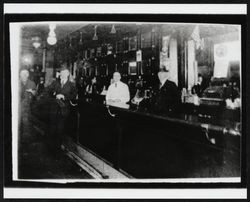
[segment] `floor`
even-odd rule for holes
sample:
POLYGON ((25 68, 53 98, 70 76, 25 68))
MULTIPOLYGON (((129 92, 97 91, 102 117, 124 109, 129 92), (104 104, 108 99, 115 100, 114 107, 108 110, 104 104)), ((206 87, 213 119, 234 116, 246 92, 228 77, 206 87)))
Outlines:
POLYGON ((68 157, 67 157, 63 151, 61 151, 55 154, 50 151, 47 145, 47 141, 44 135, 43 135, 31 125, 25 123, 25 125, 18 135, 20 135, 19 148, 18 152, 19 156, 18 165, 19 163, 18 172, 19 179, 90 179, 92 178, 88 173, 83 170, 68 157))

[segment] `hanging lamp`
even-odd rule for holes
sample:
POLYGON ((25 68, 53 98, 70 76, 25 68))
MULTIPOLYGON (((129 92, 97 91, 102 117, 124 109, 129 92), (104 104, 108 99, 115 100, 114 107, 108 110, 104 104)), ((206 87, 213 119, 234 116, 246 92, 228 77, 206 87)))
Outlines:
POLYGON ((97 31, 97 25, 95 25, 94 29, 94 33, 93 40, 98 40, 97 31))
POLYGON ((83 36, 81 31, 80 34, 80 39, 79 44, 82 45, 83 43, 83 36))
POLYGON ((54 24, 50 24, 49 27, 50 30, 48 36, 47 41, 49 45, 54 45, 58 42, 57 41, 56 35, 54 29, 55 31, 56 25, 54 24))
POLYGON ((114 34, 116 33, 115 25, 112 25, 111 32, 109 33, 114 34))

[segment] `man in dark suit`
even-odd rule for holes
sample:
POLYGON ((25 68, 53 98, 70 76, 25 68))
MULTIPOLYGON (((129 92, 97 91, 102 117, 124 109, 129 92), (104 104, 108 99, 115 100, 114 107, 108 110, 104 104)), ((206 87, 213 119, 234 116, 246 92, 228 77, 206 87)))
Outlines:
POLYGON ((47 87, 46 92, 49 96, 57 99, 62 101, 66 104, 69 104, 69 101, 73 99, 75 99, 77 92, 75 86, 75 84, 69 80, 70 73, 68 69, 66 67, 62 67, 60 73, 60 80, 57 80, 47 87))
POLYGON ((75 99, 77 94, 77 91, 74 83, 69 80, 70 73, 68 69, 66 67, 62 67, 60 71, 60 80, 56 80, 50 85, 45 89, 45 92, 46 102, 49 108, 49 135, 49 139, 53 145, 50 145, 53 147, 51 148, 60 149, 62 138, 65 134, 63 134, 67 131, 65 130, 66 122, 70 112, 70 101, 75 99))
POLYGON ((22 69, 20 72, 20 98, 21 108, 21 112, 25 112, 29 111, 31 101, 34 96, 36 92, 36 86, 34 82, 29 79, 29 71, 26 69, 22 69))
POLYGON ((98 87, 97 80, 97 78, 95 77, 93 77, 90 82, 86 87, 86 90, 85 91, 87 96, 95 95, 101 93, 98 91, 100 91, 98 87))
POLYGON ((27 139, 28 140, 27 138, 23 138, 24 136, 25 133, 25 137, 30 136, 32 135, 30 131, 31 126, 30 123, 30 118, 32 105, 33 105, 36 92, 36 86, 34 82, 29 79, 29 73, 28 69, 22 69, 20 72, 19 97, 20 117, 20 130, 21 134, 20 138, 22 141, 27 139))
POLYGON ((180 103, 181 99, 180 98, 180 94, 177 86, 174 82, 169 80, 169 71, 164 67, 162 67, 158 73, 158 76, 160 83, 159 87, 156 89, 153 98, 153 110, 156 112, 163 113, 167 113, 175 111, 180 103))

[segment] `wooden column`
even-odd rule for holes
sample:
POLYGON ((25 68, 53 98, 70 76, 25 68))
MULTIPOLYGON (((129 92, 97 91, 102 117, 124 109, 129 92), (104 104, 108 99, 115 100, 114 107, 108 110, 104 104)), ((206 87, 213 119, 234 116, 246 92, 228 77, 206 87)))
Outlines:
MULTIPOLYGON (((140 25, 137 31, 137 50, 135 51, 141 50, 141 27, 140 25)), ((142 67, 142 61, 138 61, 137 64, 137 71, 138 75, 144 74, 142 67)))
POLYGON ((178 84, 178 64, 177 47, 177 40, 175 38, 171 38, 169 44, 170 42, 169 46, 170 58, 169 56, 171 64, 170 72, 170 76, 171 80, 175 82, 177 86, 178 84))
POLYGON ((179 89, 186 87, 186 79, 185 72, 186 74, 185 67, 186 69, 185 52, 185 47, 186 49, 185 43, 184 34, 183 30, 179 30, 177 34, 177 49, 178 67, 178 85, 179 89))
POLYGON ((44 46, 43 50, 43 54, 42 63, 42 72, 45 72, 46 71, 45 67, 46 69, 46 49, 44 46))

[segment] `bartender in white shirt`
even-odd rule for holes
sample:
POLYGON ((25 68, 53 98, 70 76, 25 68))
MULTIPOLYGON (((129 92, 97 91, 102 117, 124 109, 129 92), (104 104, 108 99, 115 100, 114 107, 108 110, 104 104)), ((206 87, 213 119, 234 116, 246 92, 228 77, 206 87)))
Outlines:
POLYGON ((121 79, 121 74, 118 72, 114 72, 113 77, 114 82, 109 86, 106 96, 106 101, 108 102, 121 103, 125 103, 129 101, 130 99, 130 95, 128 85, 120 81, 121 79))

